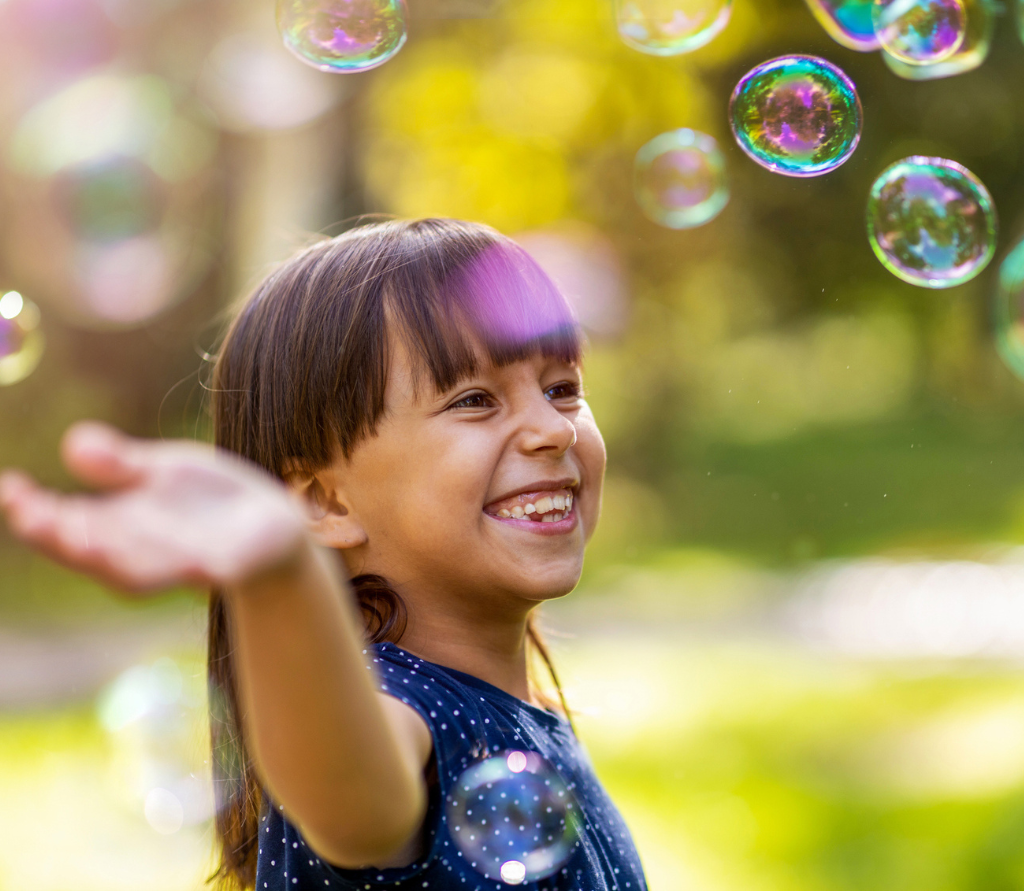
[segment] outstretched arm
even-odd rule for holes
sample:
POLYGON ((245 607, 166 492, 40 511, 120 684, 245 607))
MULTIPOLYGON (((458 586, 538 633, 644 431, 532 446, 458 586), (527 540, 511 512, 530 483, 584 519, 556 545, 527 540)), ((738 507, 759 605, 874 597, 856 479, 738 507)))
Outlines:
POLYGON ((432 750, 429 730, 413 710, 375 691, 373 673, 367 669, 359 617, 329 556, 311 543, 302 510, 282 484, 235 457, 193 444, 136 441, 95 423, 73 427, 62 444, 65 463, 76 476, 103 492, 95 495, 62 495, 39 487, 21 473, 0 476, 0 502, 16 535, 57 561, 119 588, 140 593, 179 584, 222 587, 226 593, 235 646, 234 658, 248 740, 264 783, 321 857, 340 866, 384 865, 408 851, 418 834, 427 807, 423 768, 432 750))

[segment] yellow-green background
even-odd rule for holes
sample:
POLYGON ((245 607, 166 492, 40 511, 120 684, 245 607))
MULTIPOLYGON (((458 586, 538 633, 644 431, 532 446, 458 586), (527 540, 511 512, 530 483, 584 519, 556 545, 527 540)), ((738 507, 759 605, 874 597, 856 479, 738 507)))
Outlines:
MULTIPOLYGON (((1023 207, 1024 51, 1008 8, 999 18, 991 59, 980 70, 938 82, 901 82, 873 54, 859 55, 832 43, 799 0, 738 0, 729 28, 707 48, 677 59, 648 58, 623 46, 603 0, 411 0, 410 42, 393 61, 373 73, 348 77, 343 102, 316 122, 290 132, 222 133, 213 163, 225 212, 216 261, 185 302, 134 331, 77 330, 43 305, 48 352, 32 377, 0 392, 0 464, 23 466, 51 483, 68 485, 55 457, 60 431, 75 418, 100 416, 140 435, 204 435, 201 353, 215 344, 223 307, 313 231, 342 232, 359 214, 450 215, 488 222, 511 234, 580 222, 605 235, 619 257, 628 294, 628 321, 619 332, 592 336, 586 380, 611 456, 605 513, 580 590, 549 613, 565 685, 600 774, 628 817, 656 891, 968 891, 1024 888, 1024 682, 1013 654, 984 659, 861 658, 815 647, 775 621, 805 571, 820 560, 978 559, 1024 535, 1024 386, 1001 365, 992 346, 989 308, 997 263, 970 284, 946 291, 923 291, 897 281, 872 256, 863 231, 864 201, 872 179, 887 164, 908 154, 934 154, 965 163, 988 185, 1001 213, 997 260, 1014 244, 1023 207), (787 52, 819 52, 843 67, 858 84, 865 118, 863 141, 850 162, 829 176, 804 181, 774 176, 751 163, 730 140, 725 108, 733 83, 758 61, 787 52), (646 220, 632 200, 632 155, 663 130, 686 126, 713 134, 726 154, 732 198, 723 215, 702 229, 674 233, 646 220)), ((19 671, 14 641, 31 641, 55 667, 57 693, 7 703, 0 715, 0 890, 196 889, 211 864, 208 825, 161 837, 110 789, 111 742, 93 715, 96 689, 123 667, 170 652, 196 665, 203 623, 201 602, 187 595, 131 606, 44 564, 0 536, 0 671, 19 671), (99 653, 81 687, 60 674, 61 653, 99 653)), ((204 53, 235 28, 273 29, 271 1, 181 0, 138 29, 128 69, 156 71, 187 93, 195 88, 204 53)))

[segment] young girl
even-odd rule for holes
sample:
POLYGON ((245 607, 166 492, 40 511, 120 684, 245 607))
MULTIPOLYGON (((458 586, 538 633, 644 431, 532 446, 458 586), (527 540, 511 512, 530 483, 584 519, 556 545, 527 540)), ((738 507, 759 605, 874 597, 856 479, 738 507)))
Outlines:
POLYGON ((71 471, 104 494, 62 497, 13 472, 0 479, 0 501, 17 536, 54 558, 118 587, 141 592, 184 583, 211 588, 208 656, 221 886, 264 889, 502 889, 503 883, 485 875, 448 817, 458 778, 481 759, 509 750, 540 754, 570 790, 579 814, 578 834, 568 859, 535 881, 536 888, 591 891, 644 891, 642 870, 627 830, 596 778, 565 714, 544 701, 527 678, 531 648, 551 665, 530 620, 538 603, 570 593, 580 577, 584 548, 599 515, 605 448, 580 387, 581 334, 563 297, 525 251, 487 227, 446 219, 366 226, 305 250, 272 273, 241 308, 222 345, 212 384, 216 452, 194 444, 133 441, 104 426, 79 424, 64 439, 64 458, 71 471))

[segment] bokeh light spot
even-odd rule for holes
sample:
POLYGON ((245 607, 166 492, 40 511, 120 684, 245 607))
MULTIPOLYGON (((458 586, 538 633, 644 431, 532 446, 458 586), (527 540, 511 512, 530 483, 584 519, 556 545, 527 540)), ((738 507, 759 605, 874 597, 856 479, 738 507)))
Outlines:
POLYGON ((578 809, 570 790, 552 765, 536 753, 513 750, 487 758, 471 766, 461 774, 448 797, 447 816, 450 831, 460 851, 478 871, 491 880, 514 884, 542 879, 557 872, 570 857, 578 836, 578 809))
POLYGON ((882 48, 893 57, 909 65, 933 64, 944 60, 956 53, 963 43, 966 35, 966 13, 962 0, 875 0, 873 11, 873 23, 882 48))
POLYGON ((870 244, 877 257, 888 270, 905 281, 922 287, 945 288, 961 284, 975 277, 990 261, 994 252, 997 227, 996 211, 990 194, 978 178, 963 166, 947 159, 915 156, 899 161, 884 170, 870 189, 867 212, 867 225, 870 244))
POLYGON ((334 73, 345 73, 369 70, 385 63, 401 49, 407 38, 407 12, 405 0, 277 0, 277 23, 286 47, 302 61, 322 71, 334 73))
POLYGON ((676 229, 691 228, 705 224, 718 215, 727 204, 729 196, 724 159, 713 137, 688 129, 680 129, 661 134, 646 144, 637 152, 634 168, 634 188, 637 202, 651 220, 665 227, 676 229))
POLYGON ((757 66, 742 77, 733 91, 729 108, 730 124, 737 142, 746 154, 766 169, 785 175, 803 177, 825 174, 837 168, 851 156, 859 141, 862 127, 861 105, 853 82, 835 65, 819 57, 800 55, 791 55, 770 60, 757 66))
POLYGON ((732 0, 616 0, 617 31, 628 46, 649 54, 667 56, 687 53, 706 45, 723 30, 729 21, 732 9, 732 0))

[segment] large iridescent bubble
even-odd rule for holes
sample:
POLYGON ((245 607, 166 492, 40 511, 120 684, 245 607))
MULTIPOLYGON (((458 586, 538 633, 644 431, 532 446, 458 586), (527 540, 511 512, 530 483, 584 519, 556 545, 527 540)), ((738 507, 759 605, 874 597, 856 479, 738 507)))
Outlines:
POLYGON ((1024 241, 1017 244, 1005 258, 1000 268, 998 286, 994 300, 993 313, 996 347, 1005 364, 1019 377, 1024 378, 1024 241))
POLYGON ((667 228, 682 229, 703 225, 718 215, 727 204, 729 196, 724 159, 714 139, 708 135, 688 129, 680 129, 661 134, 647 143, 637 152, 634 168, 634 188, 637 202, 651 220, 667 228))
POLYGON ((962 0, 874 0, 873 19, 876 32, 883 49, 894 58, 909 65, 925 65, 940 62, 952 56, 962 46, 966 32, 966 13, 962 0))
POLYGON ((860 139, 862 124, 861 104, 853 82, 835 65, 816 56, 792 55, 773 59, 755 67, 740 80, 733 92, 729 108, 730 124, 738 144, 755 162, 774 172, 791 176, 806 177, 828 173, 844 163, 853 153, 860 139))
POLYGON ((896 276, 914 285, 931 288, 944 288, 962 284, 977 275, 988 263, 994 254, 997 226, 996 211, 990 194, 978 178, 963 166, 947 159, 915 156, 899 161, 884 170, 871 187, 867 210, 867 230, 872 249, 884 266, 896 276))
POLYGON ((924 80, 944 78, 964 73, 979 67, 986 59, 990 51, 994 34, 997 8, 993 0, 961 0, 964 10, 965 23, 963 40, 953 53, 939 61, 910 64, 888 51, 881 53, 887 67, 900 77, 910 80, 924 80))
POLYGON ((877 50, 879 46, 872 19, 873 0, 806 0, 808 6, 815 17, 832 38, 843 46, 857 51, 866 52, 877 50))
POLYGON ((26 378, 38 365, 43 353, 44 341, 40 326, 40 314, 36 305, 15 291, 9 291, 0 296, 0 386, 12 385, 26 378))
POLYGON ((618 31, 623 41, 631 47, 645 53, 664 56, 683 54, 704 46, 722 31, 729 21, 733 0, 615 0, 618 31))
POLYGON ((286 47, 302 61, 322 71, 336 73, 360 72, 374 68, 388 61, 401 49, 407 39, 407 10, 405 0, 277 0, 277 23, 286 47))
POLYGON ((462 854, 474 868, 491 880, 512 884, 537 881, 555 873, 567 862, 578 840, 578 808, 571 793, 552 765, 535 752, 510 750, 478 762, 462 773, 447 800, 447 817, 450 831, 462 854))

